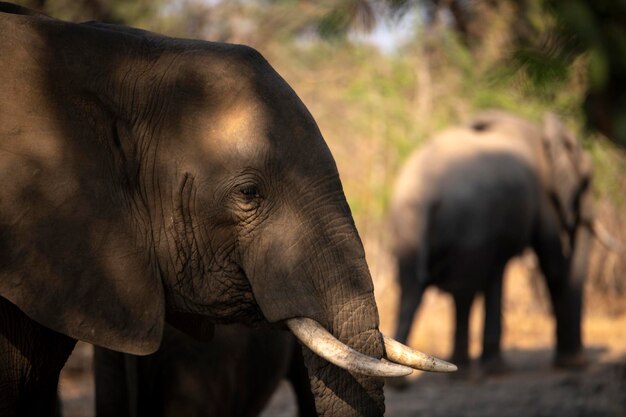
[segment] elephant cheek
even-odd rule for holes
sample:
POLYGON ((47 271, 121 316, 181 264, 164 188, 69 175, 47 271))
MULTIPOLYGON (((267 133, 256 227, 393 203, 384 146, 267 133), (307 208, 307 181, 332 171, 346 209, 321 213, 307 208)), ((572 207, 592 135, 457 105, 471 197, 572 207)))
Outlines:
POLYGON ((250 281, 255 299, 266 320, 273 324, 280 321, 298 317, 305 317, 310 318, 320 323, 326 323, 327 321, 325 310, 323 306, 323 301, 316 297, 317 292, 311 282, 306 276, 298 277, 293 277, 285 272, 278 272, 275 276, 283 276, 288 278, 281 280, 273 280, 267 279, 263 276, 256 275, 254 278, 250 278, 250 281))
POLYGON ((327 278, 319 271, 329 268, 319 266, 322 262, 315 262, 311 243, 301 244, 293 244, 297 239, 296 235, 290 237, 290 232, 278 233, 269 230, 255 244, 253 249, 244 256, 244 269, 252 289, 254 297, 264 316, 268 321, 273 323, 296 317, 307 317, 322 323, 327 323, 324 304, 328 301, 321 298, 317 286, 327 278), (312 265, 318 265, 317 271, 312 265))

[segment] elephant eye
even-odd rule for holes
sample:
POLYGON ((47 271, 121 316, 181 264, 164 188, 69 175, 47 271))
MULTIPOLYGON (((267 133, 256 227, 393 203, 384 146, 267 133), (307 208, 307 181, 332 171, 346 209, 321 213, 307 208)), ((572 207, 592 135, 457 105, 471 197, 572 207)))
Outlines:
POLYGON ((241 194, 242 200, 246 203, 251 203, 256 200, 260 197, 259 191, 257 186, 252 184, 248 184, 240 187, 239 190, 240 196, 241 194))

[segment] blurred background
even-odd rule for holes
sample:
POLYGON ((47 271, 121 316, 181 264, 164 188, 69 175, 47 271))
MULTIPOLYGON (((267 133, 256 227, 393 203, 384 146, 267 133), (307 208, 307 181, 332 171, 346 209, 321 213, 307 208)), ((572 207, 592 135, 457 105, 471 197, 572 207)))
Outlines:
MULTIPOLYGON (((16 2, 58 18, 74 21, 99 20, 139 27, 173 36, 246 44, 257 48, 297 92, 315 118, 336 159, 346 193, 365 246, 376 290, 383 332, 393 333, 398 292, 387 250, 385 217, 395 176, 409 153, 438 131, 463 122, 482 108, 503 108, 538 122, 546 111, 556 112, 582 141, 594 160, 596 209, 599 219, 614 236, 625 244, 626 152, 619 147, 626 145, 626 2, 621 0, 569 1, 525 0, 380 0, 24 0, 16 2)), ((505 416, 626 416, 626 253, 614 253, 595 243, 586 285, 584 339, 593 362, 585 372, 552 371, 553 324, 543 282, 539 279, 534 256, 529 253, 509 265, 505 287, 503 348, 514 369, 505 376, 458 381, 439 375, 422 375, 406 392, 387 392, 388 416, 505 416)), ((427 292, 415 324, 411 345, 442 358, 451 353, 452 304, 447 295, 432 289, 427 292)), ((64 372, 61 384, 66 416, 92 416, 93 384, 90 378, 90 346, 80 344, 64 372)), ((296 414, 287 386, 283 386, 266 412, 265 416, 291 416, 296 414)), ((471 351, 475 357, 480 349, 482 314, 476 305, 472 320, 471 351)))

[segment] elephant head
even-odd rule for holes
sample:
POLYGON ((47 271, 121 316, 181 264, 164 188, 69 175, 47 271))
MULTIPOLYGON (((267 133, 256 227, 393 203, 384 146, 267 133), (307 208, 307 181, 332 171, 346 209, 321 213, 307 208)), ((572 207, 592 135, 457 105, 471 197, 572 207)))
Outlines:
POLYGON ((378 360, 386 355, 390 360, 424 368, 452 369, 429 358, 406 357, 407 349, 388 340, 388 350, 378 327, 378 315, 364 251, 343 192, 335 162, 311 115, 292 89, 257 52, 249 47, 169 38, 137 30, 102 24, 72 24, 48 18, 0 13, 0 53, 0 169, 5 180, 0 187, 0 295, 12 301, 31 318, 60 333, 112 349, 139 354, 151 353, 159 346, 165 317, 204 318, 211 322, 284 323, 307 346, 304 351, 319 412, 337 415, 383 415, 382 376, 408 373, 410 368, 378 360))
POLYGON ((546 164, 546 168, 544 172, 544 182, 555 210, 558 215, 561 226, 567 237, 567 243, 570 249, 574 246, 575 233, 578 226, 584 224, 592 225, 592 200, 590 190, 592 175, 592 163, 590 157, 582 148, 580 141, 567 129, 556 115, 549 113, 544 116, 542 141, 546 164))
POLYGON ((579 367, 587 364, 587 359, 582 349, 581 329, 584 282, 587 272, 589 255, 591 248, 591 240, 596 228, 593 216, 593 199, 591 190, 592 170, 592 163, 590 158, 574 135, 569 132, 555 115, 548 113, 544 118, 542 140, 546 169, 543 173, 543 181, 553 209, 559 223, 562 245, 562 251, 567 267, 567 279, 559 286, 555 280, 547 279, 556 320, 557 355, 556 360, 557 365, 569 367, 579 367))

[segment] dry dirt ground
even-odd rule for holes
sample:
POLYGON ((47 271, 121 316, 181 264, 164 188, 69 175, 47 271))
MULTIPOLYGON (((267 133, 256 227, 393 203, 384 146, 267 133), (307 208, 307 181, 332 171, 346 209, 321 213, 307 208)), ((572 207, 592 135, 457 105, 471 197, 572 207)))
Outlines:
MULTIPOLYGON (((386 417, 426 416, 509 417, 626 417, 626 315, 608 315, 597 301, 588 303, 584 323, 584 340, 592 363, 586 370, 579 372, 553 370, 551 366, 553 325, 549 313, 549 307, 543 299, 535 281, 526 277, 518 262, 508 269, 504 315, 505 336, 503 341, 505 356, 512 368, 511 372, 495 377, 484 376, 476 367, 472 368, 467 379, 459 379, 445 375, 431 374, 416 374, 407 390, 399 392, 386 388, 386 417)), ((443 358, 449 354, 452 328, 451 303, 447 296, 434 290, 429 290, 416 320, 410 345, 443 358)), ((93 417, 93 383, 90 363, 91 347, 80 343, 63 372, 60 385, 65 417, 93 417)), ((398 291, 392 282, 376 271, 381 265, 372 265, 381 317, 381 328, 389 334, 395 325, 393 313, 398 291)), ((296 417, 297 413, 289 385, 285 382, 280 387, 261 417, 296 417)), ((475 358, 480 352, 481 311, 479 300, 472 316, 472 353, 475 358)))

